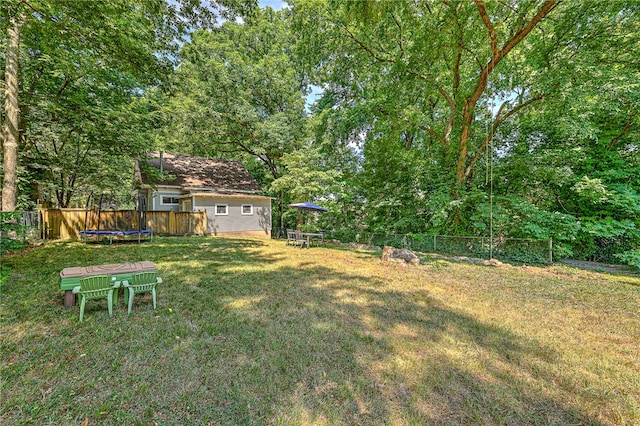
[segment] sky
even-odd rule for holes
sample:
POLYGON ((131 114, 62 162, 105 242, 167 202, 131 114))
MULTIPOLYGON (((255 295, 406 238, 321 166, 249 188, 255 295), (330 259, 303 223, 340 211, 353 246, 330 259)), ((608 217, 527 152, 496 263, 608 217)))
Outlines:
POLYGON ((260 7, 264 7, 268 6, 275 10, 280 10, 285 4, 286 3, 282 0, 259 0, 259 2, 258 3, 260 7))

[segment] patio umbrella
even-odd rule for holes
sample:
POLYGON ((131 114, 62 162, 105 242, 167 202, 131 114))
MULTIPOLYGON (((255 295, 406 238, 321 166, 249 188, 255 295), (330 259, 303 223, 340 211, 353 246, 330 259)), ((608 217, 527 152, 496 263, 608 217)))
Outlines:
POLYGON ((328 210, 322 207, 310 202, 302 202, 300 203, 290 204, 289 207, 303 210, 327 212, 328 210))
MULTIPOLYGON (((300 202, 302 203, 289 204, 289 207, 297 209, 301 211, 306 210, 312 212, 327 212, 328 210, 316 204, 309 202, 300 202)), ((297 223, 298 229, 302 223, 302 218, 299 212, 297 220, 297 223)))

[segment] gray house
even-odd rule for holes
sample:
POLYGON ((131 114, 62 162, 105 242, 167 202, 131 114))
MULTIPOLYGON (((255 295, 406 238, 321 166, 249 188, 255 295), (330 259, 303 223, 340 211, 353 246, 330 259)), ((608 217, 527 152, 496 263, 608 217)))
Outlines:
POLYGON ((271 197, 262 196, 262 189, 241 163, 237 161, 158 153, 149 153, 145 163, 136 162, 136 177, 138 181, 140 196, 145 198, 147 210, 206 211, 207 217, 207 232, 214 235, 270 238, 272 225, 271 220, 271 197))

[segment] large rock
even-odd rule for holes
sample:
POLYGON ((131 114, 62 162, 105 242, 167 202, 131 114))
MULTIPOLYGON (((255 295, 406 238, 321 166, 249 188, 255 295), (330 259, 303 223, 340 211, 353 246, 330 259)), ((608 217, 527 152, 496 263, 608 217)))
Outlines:
POLYGON ((399 249, 392 247, 388 246, 384 246, 381 257, 382 261, 389 261, 407 263, 417 265, 420 263, 420 259, 411 251, 407 249, 399 249))
POLYGON ((368 250, 373 250, 378 251, 383 250, 378 246, 368 245, 364 244, 350 243, 349 246, 351 249, 368 250))

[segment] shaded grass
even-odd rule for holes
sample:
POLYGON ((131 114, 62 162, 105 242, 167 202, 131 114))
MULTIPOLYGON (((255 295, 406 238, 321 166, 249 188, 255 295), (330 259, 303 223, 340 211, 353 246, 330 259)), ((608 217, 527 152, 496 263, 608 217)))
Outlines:
POLYGON ((101 246, 56 242, 2 261, 12 272, 1 294, 2 370, 0 421, 9 424, 79 424, 87 418, 93 424, 565 424, 638 424, 640 420, 640 278, 580 271, 566 267, 538 268, 493 268, 436 261, 412 269, 381 262, 375 254, 320 248, 299 250, 275 241, 191 237, 157 239, 151 244, 101 246), (104 302, 87 305, 84 323, 78 323, 78 308, 64 309, 57 281, 60 270, 69 266, 139 261, 156 261, 164 281, 158 292, 158 309, 153 311, 149 296, 136 297, 132 316, 121 303, 109 319, 104 302))

